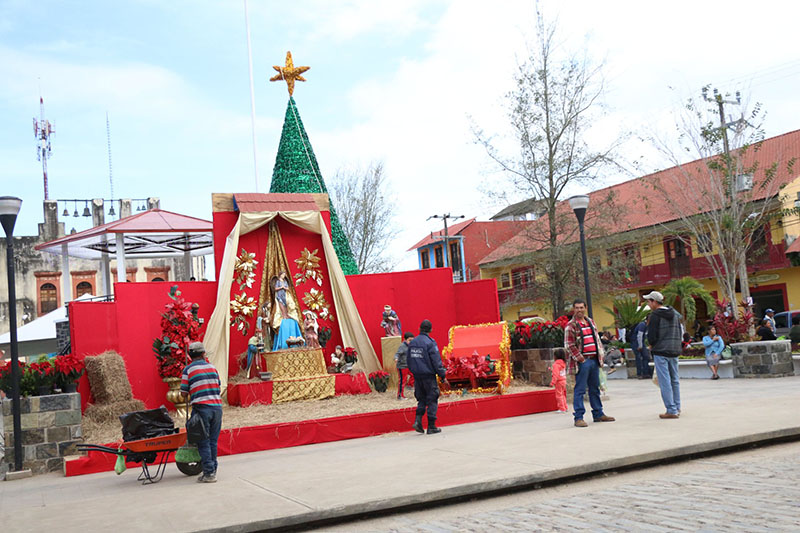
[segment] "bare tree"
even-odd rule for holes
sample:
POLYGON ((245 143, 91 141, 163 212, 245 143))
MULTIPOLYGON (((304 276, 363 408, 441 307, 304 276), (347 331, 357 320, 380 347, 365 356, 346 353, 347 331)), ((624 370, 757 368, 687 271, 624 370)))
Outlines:
POLYGON ((552 303, 554 316, 559 316, 563 310, 567 286, 573 283, 580 262, 575 260, 575 248, 564 248, 565 236, 574 232, 577 225, 573 215, 556 209, 568 188, 577 184, 589 184, 595 182, 601 169, 612 162, 611 154, 618 140, 602 151, 592 151, 583 138, 599 108, 599 98, 603 91, 600 67, 593 65, 585 55, 561 54, 556 42, 556 26, 545 24, 540 14, 537 18, 537 40, 529 56, 520 66, 515 75, 516 87, 508 95, 510 125, 519 150, 515 155, 502 155, 494 140, 477 127, 473 127, 477 143, 484 146, 489 156, 507 177, 517 199, 532 198, 540 202, 547 221, 547 229, 530 236, 531 250, 546 248, 547 254, 544 263, 545 281, 552 303))
POLYGON ((735 316, 739 314, 736 298, 737 276, 744 301, 749 298, 748 266, 760 250, 754 249, 765 237, 770 221, 781 215, 782 203, 780 190, 792 172, 795 159, 785 159, 783 154, 778 154, 778 159, 764 163, 759 155, 765 135, 761 126, 761 106, 756 104, 748 116, 731 123, 726 122, 723 109, 727 97, 717 93, 710 99, 704 87, 703 93, 705 102, 690 99, 677 119, 678 146, 653 137, 654 143, 676 167, 659 174, 659 179, 648 184, 661 195, 659 209, 666 209, 677 220, 668 226, 687 246, 692 240, 700 250, 708 253, 704 256, 735 316), (699 156, 700 160, 684 163, 679 160, 688 153, 699 156))
POLYGON ((338 170, 334 176, 329 189, 337 208, 337 212, 344 231, 348 238, 358 266, 359 272, 366 273, 385 272, 391 270, 397 261, 386 253, 392 233, 393 214, 383 162, 371 162, 366 168, 343 168, 338 170))

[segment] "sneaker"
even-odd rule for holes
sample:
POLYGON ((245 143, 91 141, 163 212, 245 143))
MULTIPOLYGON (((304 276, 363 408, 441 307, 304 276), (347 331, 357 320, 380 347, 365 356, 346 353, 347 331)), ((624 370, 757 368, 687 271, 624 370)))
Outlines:
POLYGON ((668 413, 663 413, 658 416, 662 419, 678 419, 680 415, 676 414, 668 413))
POLYGON ((588 427, 588 425, 583 419, 579 419, 574 421, 574 426, 577 427, 588 427))
POLYGON ((197 482, 202 483, 214 483, 217 481, 215 473, 209 474, 202 473, 199 477, 198 476, 197 482))
POLYGON ((600 417, 593 420, 595 422, 611 422, 615 421, 615 418, 610 416, 604 415, 600 417))

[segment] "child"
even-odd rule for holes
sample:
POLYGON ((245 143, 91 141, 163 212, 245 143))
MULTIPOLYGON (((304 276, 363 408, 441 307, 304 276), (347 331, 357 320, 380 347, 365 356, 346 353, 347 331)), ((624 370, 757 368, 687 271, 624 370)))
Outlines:
POLYGON ((550 386, 555 388, 555 392, 557 405, 557 409, 562 412, 568 412, 566 393, 566 350, 555 350, 555 360, 551 368, 552 379, 550 386))

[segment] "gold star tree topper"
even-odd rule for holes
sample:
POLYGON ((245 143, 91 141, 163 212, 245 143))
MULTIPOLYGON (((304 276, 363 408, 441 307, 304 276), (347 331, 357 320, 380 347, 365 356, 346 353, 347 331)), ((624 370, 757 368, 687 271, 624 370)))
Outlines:
POLYGON ((302 74, 311 68, 307 66, 303 66, 295 67, 293 63, 291 52, 287 50, 285 66, 273 66, 273 69, 279 73, 271 78, 270 79, 271 82, 285 80, 291 97, 293 94, 295 81, 306 81, 302 74))

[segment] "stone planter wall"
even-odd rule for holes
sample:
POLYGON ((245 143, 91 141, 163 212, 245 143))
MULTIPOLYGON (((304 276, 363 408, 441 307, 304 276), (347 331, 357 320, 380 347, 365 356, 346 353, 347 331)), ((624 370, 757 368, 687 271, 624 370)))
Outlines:
MULTIPOLYGON (((80 406, 81 402, 79 393, 73 393, 23 398, 20 399, 23 459, 23 468, 31 470, 34 475, 62 469, 64 456, 76 454, 75 444, 82 442, 81 411, 80 406)), ((14 442, 12 404, 11 399, 3 399, 2 404, 3 425, 5 445, 4 456, 1 460, 9 465, 9 470, 13 469, 14 462, 14 442)))
POLYGON ((766 378, 790 376, 794 374, 793 360, 791 354, 791 345, 789 340, 781 341, 765 341, 738 343, 731 343, 734 378, 766 378))
POLYGON ((564 347, 548 348, 517 350, 512 351, 510 357, 514 379, 520 379, 541 386, 549 386, 552 378, 549 368, 554 363, 554 351, 564 351, 564 347))

